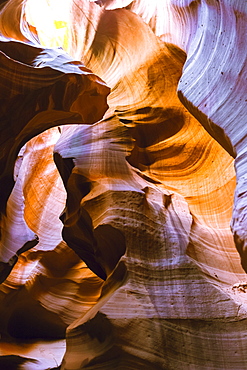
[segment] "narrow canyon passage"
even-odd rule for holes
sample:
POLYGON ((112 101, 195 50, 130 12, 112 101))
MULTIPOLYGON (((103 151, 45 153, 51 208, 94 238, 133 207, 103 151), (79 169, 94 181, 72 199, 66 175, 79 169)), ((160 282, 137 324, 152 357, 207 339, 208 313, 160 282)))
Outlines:
POLYGON ((247 3, 242 0, 204 0, 198 1, 160 0, 104 0, 100 1, 78 0, 11 0, 0 2, 0 92, 1 96, 0 183, 0 335, 0 370, 22 369, 29 370, 133 369, 162 370, 244 370, 246 366, 246 331, 247 307, 245 194, 246 128, 246 57, 245 46, 247 3))

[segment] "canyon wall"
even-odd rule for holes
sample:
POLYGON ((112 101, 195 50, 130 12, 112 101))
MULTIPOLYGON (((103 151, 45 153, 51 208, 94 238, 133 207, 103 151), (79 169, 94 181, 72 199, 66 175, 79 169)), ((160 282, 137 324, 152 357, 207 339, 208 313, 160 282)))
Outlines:
POLYGON ((245 166, 246 69, 246 55, 245 46, 247 2, 242 0, 165 0, 106 1, 66 0, 62 5, 56 1, 9 0, 0 3, 1 143, 0 209, 1 213, 0 267, 0 329, 2 338, 0 364, 4 370, 16 363, 16 369, 50 369, 73 370, 88 369, 243 370, 246 366, 247 291, 245 166), (20 343, 28 347, 24 353, 20 343))

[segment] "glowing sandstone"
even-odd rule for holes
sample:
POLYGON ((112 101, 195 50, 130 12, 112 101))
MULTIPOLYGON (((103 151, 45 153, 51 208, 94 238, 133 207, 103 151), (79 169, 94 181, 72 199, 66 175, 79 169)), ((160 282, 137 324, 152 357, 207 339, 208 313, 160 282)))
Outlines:
MULTIPOLYGON (((21 220, 40 240, 35 248, 21 255, 15 267, 2 287, 2 329, 15 337, 63 337, 66 328, 67 346, 61 369, 141 369, 243 369, 245 365, 246 339, 246 300, 245 285, 233 285, 245 279, 233 241, 229 226, 231 215, 235 182, 232 158, 204 129, 180 102, 176 93, 178 86, 182 92, 187 60, 184 52, 176 46, 165 43, 153 33, 158 29, 154 24, 151 30, 133 10, 144 17, 146 2, 137 1, 130 4, 108 1, 108 9, 128 4, 128 9, 106 10, 93 2, 73 1, 72 6, 72 29, 68 24, 69 34, 73 35, 68 46, 73 59, 80 59, 112 88, 108 100, 109 108, 103 119, 92 125, 76 121, 53 124, 58 114, 52 115, 52 128, 29 141, 21 152, 15 166, 15 173, 19 175, 12 192, 22 191, 21 220), (20 331, 19 322, 25 323, 26 330, 20 331), (66 207, 59 221, 67 192, 66 207), (87 268, 78 255, 88 264, 87 268), (9 301, 13 302, 10 311, 9 301)), ((180 16, 196 11, 207 3, 186 5, 180 3, 180 16)), ((178 3, 173 1, 173 5, 165 4, 177 22, 178 3)), ((91 103, 85 104, 75 104, 72 110, 90 109, 91 103)), ((230 145, 221 131, 218 141, 225 146, 230 145)), ((3 244, 2 252, 8 261, 10 249, 3 244)), ((188 41, 186 30, 181 41, 180 48, 188 41)), ((158 7, 154 6, 149 18, 149 25, 158 7)), ((190 13, 187 19, 196 27, 196 22, 190 13)), ((207 95, 205 84, 201 86, 201 95, 207 95)), ((185 103, 194 114, 199 112, 187 104, 188 97, 185 103)), ((209 12, 214 9, 217 2, 209 4, 209 12)), ((2 235, 10 230, 7 223, 2 235)), ((63 106, 60 117, 66 117, 63 106)), ((15 197, 11 193, 8 203, 15 197)), ((62 98, 57 91, 56 98, 62 98)))

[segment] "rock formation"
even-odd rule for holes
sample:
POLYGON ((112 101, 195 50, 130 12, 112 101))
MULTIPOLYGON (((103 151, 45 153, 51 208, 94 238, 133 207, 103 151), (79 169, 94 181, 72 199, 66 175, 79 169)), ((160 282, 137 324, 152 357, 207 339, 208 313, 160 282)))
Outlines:
POLYGON ((66 0, 63 7, 56 1, 9 0, 0 4, 1 144, 0 208, 1 212, 0 270, 1 286, 0 327, 3 340, 0 359, 0 368, 14 367, 18 368, 76 370, 85 369, 150 369, 243 370, 246 366, 246 351, 247 293, 246 272, 245 179, 245 129, 244 122, 246 103, 246 56, 245 47, 247 1, 211 0, 192 1, 180 0, 153 1, 141 0, 110 0, 106 1, 66 0), (12 344, 17 340, 25 343, 32 340, 32 349, 24 353, 12 344), (52 355, 50 360, 36 352, 45 345, 39 341, 49 340, 47 347, 52 355))

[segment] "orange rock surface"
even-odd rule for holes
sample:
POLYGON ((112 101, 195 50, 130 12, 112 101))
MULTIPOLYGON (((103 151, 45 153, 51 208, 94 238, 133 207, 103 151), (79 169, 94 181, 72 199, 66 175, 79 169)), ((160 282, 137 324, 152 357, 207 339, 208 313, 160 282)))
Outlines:
POLYGON ((67 0, 62 3, 55 0, 10 0, 0 4, 0 92, 1 96, 0 187, 1 232, 0 245, 0 329, 2 341, 0 345, 0 370, 16 364, 16 368, 73 370, 90 369, 243 370, 246 365, 246 329, 247 311, 245 199, 245 179, 246 55, 244 48, 247 7, 245 1, 136 0, 132 1, 116 0, 101 1, 67 0))

